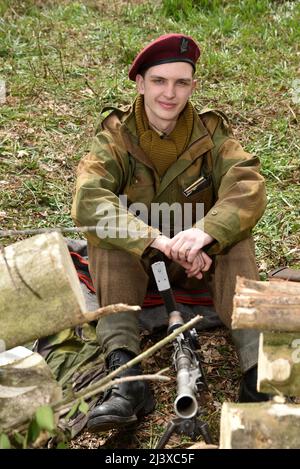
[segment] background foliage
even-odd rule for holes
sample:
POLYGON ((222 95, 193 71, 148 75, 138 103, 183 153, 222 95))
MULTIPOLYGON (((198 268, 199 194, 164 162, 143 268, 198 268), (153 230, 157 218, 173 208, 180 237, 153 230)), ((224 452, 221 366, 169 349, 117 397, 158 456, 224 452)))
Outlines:
POLYGON ((256 229, 257 251, 262 273, 278 264, 295 264, 299 255, 297 251, 299 222, 299 115, 300 87, 299 82, 300 2, 270 1, 173 0, 153 1, 38 1, 30 0, 16 1, 0 0, 0 79, 5 79, 8 92, 6 104, 0 107, 0 223, 2 227, 13 228, 58 225, 72 226, 69 214, 74 183, 75 168, 81 156, 87 151, 94 126, 102 106, 107 103, 118 104, 130 101, 135 93, 135 87, 127 78, 128 67, 137 52, 150 40, 163 33, 181 31, 196 38, 202 48, 202 57, 198 69, 199 87, 194 99, 199 107, 207 105, 220 108, 227 112, 233 124, 237 136, 248 150, 259 154, 268 185, 268 209, 256 229))

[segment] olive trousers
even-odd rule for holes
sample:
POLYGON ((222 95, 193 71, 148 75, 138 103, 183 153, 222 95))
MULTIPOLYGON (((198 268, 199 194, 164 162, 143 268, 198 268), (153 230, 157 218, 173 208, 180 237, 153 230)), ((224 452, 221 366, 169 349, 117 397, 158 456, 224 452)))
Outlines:
MULTIPOLYGON (((90 273, 96 290, 99 303, 102 306, 119 303, 142 306, 147 289, 151 280, 151 256, 146 256, 141 259, 123 250, 110 250, 99 248, 89 244, 88 251, 90 273)), ((259 279, 258 271, 255 260, 254 245, 252 238, 248 238, 239 242, 220 254, 215 256, 210 270, 201 281, 194 279, 187 279, 184 269, 176 263, 169 261, 168 270, 171 286, 189 289, 200 288, 205 285, 210 291, 213 299, 215 309, 221 320, 227 327, 231 329, 231 319, 236 279, 237 275, 252 279, 259 279)), ((97 326, 97 337, 105 356, 115 349, 124 348, 136 354, 140 354, 140 345, 138 313, 124 311, 116 315, 106 316, 99 320, 97 326)), ((232 337, 237 349, 241 368, 243 372, 249 369, 257 363, 259 331, 241 329, 232 331, 232 337)))

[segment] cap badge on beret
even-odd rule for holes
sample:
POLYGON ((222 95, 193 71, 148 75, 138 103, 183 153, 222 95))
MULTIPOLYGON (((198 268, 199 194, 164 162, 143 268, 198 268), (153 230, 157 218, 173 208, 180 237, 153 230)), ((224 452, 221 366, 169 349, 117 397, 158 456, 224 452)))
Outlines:
POLYGON ((189 43, 188 39, 187 39, 183 37, 181 41, 180 49, 180 53, 183 54, 187 52, 188 50, 189 43))

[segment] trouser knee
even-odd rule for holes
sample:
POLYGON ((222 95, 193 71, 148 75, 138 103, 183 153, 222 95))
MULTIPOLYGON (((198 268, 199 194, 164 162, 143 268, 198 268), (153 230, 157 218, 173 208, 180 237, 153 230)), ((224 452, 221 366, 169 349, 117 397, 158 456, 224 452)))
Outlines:
MULTIPOLYGON (((90 272, 97 295, 100 306, 105 306, 120 303, 131 305, 142 305, 147 290, 148 276, 140 259, 122 250, 108 250, 95 247, 89 244, 88 246, 89 266, 90 272)), ((139 332, 138 313, 125 311, 112 315, 106 316, 99 320, 97 326, 97 337, 99 342, 103 349, 105 355, 118 348, 125 348, 136 354, 139 354, 139 332)))

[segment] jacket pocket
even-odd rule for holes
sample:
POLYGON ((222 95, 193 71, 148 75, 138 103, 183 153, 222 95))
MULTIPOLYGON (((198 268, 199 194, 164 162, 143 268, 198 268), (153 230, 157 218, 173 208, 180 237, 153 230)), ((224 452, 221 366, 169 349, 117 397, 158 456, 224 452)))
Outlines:
POLYGON ((135 203, 137 202, 145 204, 149 208, 150 205, 155 195, 155 189, 154 180, 150 170, 143 165, 139 162, 136 162, 134 170, 130 180, 127 184, 124 189, 124 193, 127 195, 129 203, 135 203))

